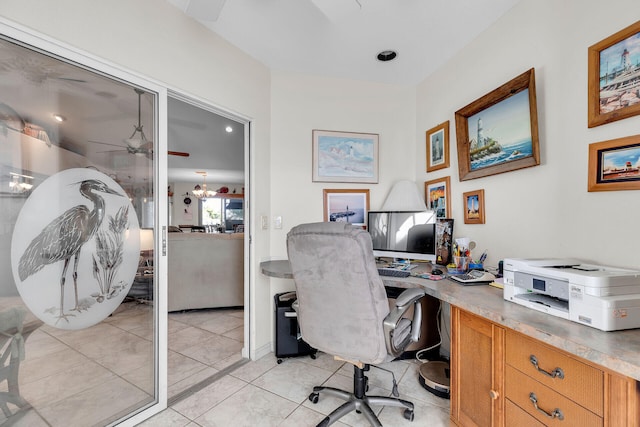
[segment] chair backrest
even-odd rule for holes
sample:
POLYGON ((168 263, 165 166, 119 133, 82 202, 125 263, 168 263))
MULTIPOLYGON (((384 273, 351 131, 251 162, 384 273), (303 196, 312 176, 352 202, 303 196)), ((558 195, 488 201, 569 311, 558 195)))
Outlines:
POLYGON ((298 304, 298 319, 303 339, 313 347, 324 352, 352 361, 375 364, 388 359, 382 322, 389 312, 389 305, 384 286, 378 274, 369 233, 348 223, 325 222, 299 225, 293 228, 287 235, 287 248, 297 292, 298 304))

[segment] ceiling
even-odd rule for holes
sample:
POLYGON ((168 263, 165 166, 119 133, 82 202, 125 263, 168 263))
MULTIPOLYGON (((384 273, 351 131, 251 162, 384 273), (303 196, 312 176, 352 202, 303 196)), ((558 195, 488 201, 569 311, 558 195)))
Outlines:
POLYGON ((166 0, 256 59, 273 69, 398 84, 417 84, 436 70, 516 4, 520 0, 232 0, 166 0), (375 58, 383 50, 395 50, 398 56, 393 61, 381 62, 375 58))
MULTIPOLYGON (((232 0, 166 0, 269 67, 275 69, 390 83, 415 84, 425 78, 520 0, 232 0), (396 60, 384 63, 375 60, 376 53, 388 49, 397 50, 396 60)), ((26 121, 46 129, 54 144, 88 158, 98 166, 117 171, 119 181, 135 183, 148 180, 148 167, 150 160, 147 156, 128 153, 124 140, 130 137, 138 121, 138 97, 132 86, 40 54, 25 56, 22 49, 10 43, 0 43, 0 105, 13 110, 26 121), (52 113, 60 113, 68 119, 63 123, 53 123, 52 113)), ((202 182, 196 171, 207 171, 207 182, 237 184, 244 181, 244 130, 242 125, 218 114, 172 98, 169 102, 168 150, 191 153, 189 157, 169 156, 169 182, 202 182), (235 129, 230 133, 223 131, 230 123, 235 129)), ((145 93, 141 96, 141 123, 148 139, 154 139, 152 120, 153 94, 145 93)))

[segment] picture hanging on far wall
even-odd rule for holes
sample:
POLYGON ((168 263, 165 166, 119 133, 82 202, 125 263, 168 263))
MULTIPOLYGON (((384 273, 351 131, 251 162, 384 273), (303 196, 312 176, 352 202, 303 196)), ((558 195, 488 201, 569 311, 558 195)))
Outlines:
POLYGON ((640 135, 631 136, 597 143, 589 144, 589 163, 588 192, 601 191, 640 190, 640 135))
POLYGON ((485 224, 484 194, 484 189, 463 193, 463 203, 465 211, 464 214, 464 220, 465 224, 485 224))
POLYGON ((535 74, 532 68, 463 108, 455 112, 459 175, 460 181, 468 180, 539 165, 539 149, 535 81, 535 74))
POLYGON ((440 178, 425 182, 425 201, 427 204, 427 208, 436 211, 436 218, 446 218, 451 216, 450 199, 450 176, 445 176, 447 177, 440 178))
POLYGON ((426 171, 429 172, 449 167, 449 121, 447 121, 427 131, 426 132, 426 171))
POLYGON ((366 226, 366 220, 369 209, 369 189, 323 189, 324 201, 324 215, 323 220, 326 222, 345 222, 364 227, 366 226))
POLYGON ((640 20, 588 48, 588 126, 593 127, 640 114, 640 20))
POLYGON ((336 182, 359 183, 378 183, 378 147, 379 135, 375 134, 318 130, 312 130, 313 148, 313 182, 336 182))

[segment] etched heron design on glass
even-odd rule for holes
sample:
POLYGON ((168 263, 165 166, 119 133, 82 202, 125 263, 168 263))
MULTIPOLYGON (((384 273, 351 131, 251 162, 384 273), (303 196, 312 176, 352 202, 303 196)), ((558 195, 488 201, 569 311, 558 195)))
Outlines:
POLYGON ((96 179, 90 179, 80 182, 79 193, 94 204, 92 211, 85 205, 80 204, 69 209, 45 226, 42 230, 30 243, 20 258, 18 271, 20 279, 24 280, 39 271, 46 266, 64 260, 64 264, 60 280, 60 311, 57 320, 64 319, 68 322, 67 317, 75 315, 64 313, 64 290, 67 270, 72 257, 74 262, 73 275, 75 298, 75 307, 71 310, 79 311, 78 298, 77 270, 81 249, 97 232, 105 216, 105 200, 97 192, 116 195, 122 197, 124 196, 112 189, 103 182, 96 179))

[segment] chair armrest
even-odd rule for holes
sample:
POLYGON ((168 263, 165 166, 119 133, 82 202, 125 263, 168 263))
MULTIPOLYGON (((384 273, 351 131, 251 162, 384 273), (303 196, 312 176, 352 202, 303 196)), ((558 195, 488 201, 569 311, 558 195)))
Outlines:
POLYGON ((396 300, 396 306, 386 317, 383 322, 386 346, 389 353, 395 357, 399 356, 407 345, 411 343, 419 341, 422 318, 422 308, 419 301, 425 294, 424 290, 417 288, 411 288, 402 292, 396 300), (394 340, 395 333, 404 315, 412 305, 414 308, 413 318, 409 320, 411 324, 411 332, 399 343, 394 340))

